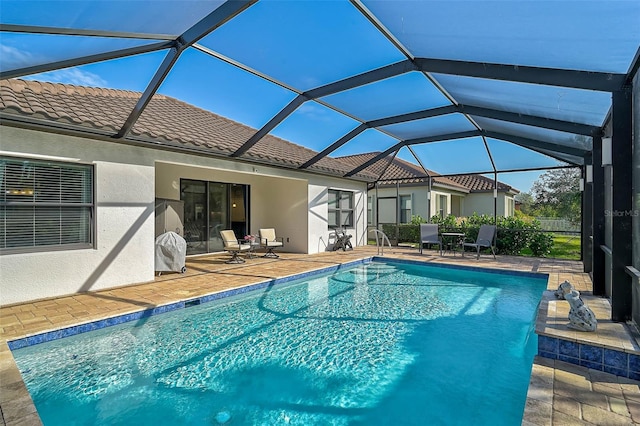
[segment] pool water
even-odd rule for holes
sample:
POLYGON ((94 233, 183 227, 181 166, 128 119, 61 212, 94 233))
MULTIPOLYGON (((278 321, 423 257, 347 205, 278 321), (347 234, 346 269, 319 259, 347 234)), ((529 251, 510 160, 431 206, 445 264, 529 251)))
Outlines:
POLYGON ((15 350, 14 356, 45 425, 413 425, 520 425, 537 341, 531 337, 536 308, 546 285, 546 277, 498 274, 431 266, 372 262, 332 274, 276 286, 92 332, 15 350))

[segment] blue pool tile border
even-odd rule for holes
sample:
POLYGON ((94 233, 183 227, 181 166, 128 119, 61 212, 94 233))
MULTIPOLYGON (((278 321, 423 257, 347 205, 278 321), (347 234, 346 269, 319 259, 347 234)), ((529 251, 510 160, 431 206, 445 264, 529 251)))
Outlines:
POLYGON ((372 262, 372 257, 362 259, 338 265, 331 266, 290 276, 268 280, 259 283, 227 290, 191 299, 160 306, 87 323, 38 334, 15 340, 7 341, 8 349, 15 350, 79 334, 146 318, 157 315, 221 299, 272 286, 315 276, 329 274, 363 264, 372 262))
POLYGON ((538 355, 545 358, 558 360, 628 378, 636 380, 640 380, 640 356, 622 351, 607 348, 578 342, 570 341, 560 338, 542 335, 538 335, 538 355))
POLYGON ((549 274, 540 272, 534 272, 511 270, 496 269, 484 267, 461 265, 457 265, 438 263, 426 263, 425 261, 405 259, 387 258, 383 256, 373 256, 371 261, 382 261, 386 263, 408 264, 413 265, 447 269, 454 269, 498 274, 503 275, 511 275, 535 278, 548 278, 549 274))

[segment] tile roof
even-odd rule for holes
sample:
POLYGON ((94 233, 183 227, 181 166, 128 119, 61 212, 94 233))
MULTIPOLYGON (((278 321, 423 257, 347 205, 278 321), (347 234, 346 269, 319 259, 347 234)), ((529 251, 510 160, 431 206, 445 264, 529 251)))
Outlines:
MULTIPOLYGON (((37 120, 52 121, 69 129, 90 128, 102 134, 113 135, 118 132, 137 103, 142 93, 122 90, 86 87, 64 84, 15 79, 0 80, 0 110, 4 117, 18 116, 37 120)), ((212 154, 227 157, 234 152, 256 133, 255 129, 170 97, 155 94, 127 136, 126 140, 139 140, 181 147, 202 149, 212 154)), ((304 147, 273 136, 267 135, 239 158, 245 160, 295 169, 314 156, 317 152, 304 147)), ((305 170, 331 175, 342 176, 352 169, 351 165, 330 157, 326 157, 305 170)), ((354 175, 355 179, 371 181, 376 177, 365 172, 354 175)))
MULTIPOLYGON (((364 169, 368 172, 377 176, 384 172, 380 179, 386 185, 395 185, 397 182, 405 185, 426 183, 429 180, 422 168, 397 157, 393 158, 393 162, 385 169, 390 158, 389 156, 364 169)), ((431 170, 426 170, 433 178, 432 183, 435 185, 440 185, 467 192, 478 192, 493 191, 494 180, 484 176, 475 174, 443 176, 431 170)), ((339 160, 349 163, 352 167, 356 167, 368 161, 378 155, 380 152, 373 152, 341 157, 338 157, 339 160)), ((512 191, 518 193, 519 191, 504 183, 498 181, 498 191, 512 191)))
MULTIPOLYGON (((468 175, 463 175, 449 176, 450 179, 467 188, 472 192, 488 192, 493 190, 494 186, 494 180, 482 175, 470 174, 468 175)), ((497 185, 498 191, 509 191, 519 193, 518 190, 505 183, 498 181, 497 185)))
MULTIPOLYGON (((73 128, 90 128, 112 136, 119 131, 141 96, 138 92, 15 79, 0 80, 0 111, 7 117, 13 115, 54 122, 73 128)), ((130 133, 129 138, 176 146, 204 149, 212 154, 227 157, 238 149, 255 133, 255 129, 170 97, 156 94, 137 121, 130 133)), ((316 152, 304 147, 267 134, 242 156, 244 160, 286 167, 295 169, 314 156, 316 152)), ((356 179, 372 181, 383 173, 382 179, 385 185, 426 183, 428 179, 421 167, 396 157, 388 168, 388 156, 354 175, 356 179)), ((434 184, 465 192, 480 192, 493 190, 493 180, 480 175, 443 176, 428 169, 434 184)), ((376 156, 378 151, 336 158, 325 157, 306 170, 341 176, 376 156)), ((498 181, 498 190, 519 192, 506 184, 498 181)))
MULTIPOLYGON (((395 157, 392 163, 387 167, 390 157, 388 156, 383 159, 378 161, 365 169, 369 173, 379 176, 384 172, 380 179, 384 181, 381 186, 387 185, 404 184, 426 184, 428 181, 428 177, 422 168, 399 158, 395 157)), ((338 159, 349 164, 353 167, 359 166, 370 160, 379 154, 379 152, 373 152, 340 157, 338 159)), ((432 176, 432 184, 438 184, 443 185, 466 192, 466 188, 431 170, 426 170, 432 176)))

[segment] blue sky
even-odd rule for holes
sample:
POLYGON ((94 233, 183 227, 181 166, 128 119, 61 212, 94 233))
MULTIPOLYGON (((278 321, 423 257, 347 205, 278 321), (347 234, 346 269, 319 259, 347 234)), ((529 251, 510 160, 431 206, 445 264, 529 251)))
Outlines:
MULTIPOLYGON (((279 86, 193 48, 184 52, 158 91, 258 129, 297 95, 291 88, 303 91, 405 59, 348 1, 288 1, 262 0, 198 42, 203 46, 283 83, 279 86)), ((606 68, 618 72, 630 63, 640 38, 640 25, 634 26, 633 12, 640 12, 639 2, 626 1, 590 2, 575 1, 561 2, 500 1, 494 2, 370 2, 363 2, 419 56, 472 60, 482 57, 497 62, 559 67, 575 66, 590 69, 606 68)), ((168 34, 174 36, 182 33, 221 2, 187 1, 24 1, 2 0, 2 23, 168 34)), ((610 100, 609 94, 448 76, 435 76, 457 100, 501 109, 600 125, 606 114, 610 100)), ((320 99, 365 121, 449 104, 446 98, 423 73, 412 72, 320 99)), ((150 43, 146 40, 4 33, 0 39, 1 66, 3 70, 150 43)), ((81 85, 143 91, 167 52, 157 52, 36 75, 27 78, 81 85)), ((360 122, 314 101, 308 101, 273 130, 272 134, 319 151, 356 127, 360 122)), ((364 132, 331 155, 343 155, 384 150, 401 140, 424 135, 424 128, 433 134, 474 128, 469 121, 460 115, 428 119, 364 132)), ((413 146, 425 166, 442 174, 491 170, 491 163, 481 138, 420 145, 413 146)), ((505 142, 488 139, 497 168, 551 167, 563 163, 505 142)), ((498 179, 526 192, 542 171, 500 174, 498 179)), ((573 136, 540 132, 539 136, 562 142, 573 136)), ((413 156, 405 148, 398 156, 415 163, 413 156)), ((515 133, 531 130, 512 125, 508 130, 515 133)))

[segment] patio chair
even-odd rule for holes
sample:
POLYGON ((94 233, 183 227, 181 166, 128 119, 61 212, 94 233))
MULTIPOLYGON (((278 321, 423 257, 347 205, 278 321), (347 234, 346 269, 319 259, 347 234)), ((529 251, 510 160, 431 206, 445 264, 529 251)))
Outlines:
POLYGON ((474 243, 468 242, 463 243, 463 249, 462 254, 464 257, 464 247, 472 247, 476 249, 477 253, 477 259, 479 259, 480 253, 480 248, 490 248, 493 255, 494 259, 496 258, 495 254, 496 234, 497 229, 496 225, 487 225, 485 224, 480 226, 477 239, 474 243))
POLYGON ((251 244, 247 243, 243 243, 237 239, 233 230, 223 230, 219 232, 223 242, 224 250, 231 253, 233 257, 224 263, 245 263, 245 260, 239 256, 239 253, 248 252, 252 249, 251 244))
POLYGON ((344 251, 348 249, 353 249, 351 241, 352 235, 347 233, 343 230, 335 230, 335 242, 333 246, 333 251, 336 251, 340 249, 344 251))
POLYGON ((278 238, 276 237, 276 233, 274 228, 265 228, 263 229, 259 229, 259 235, 260 245, 267 250, 265 254, 261 257, 275 258, 279 258, 279 256, 273 252, 274 248, 283 247, 284 242, 282 237, 278 238))
POLYGON ((426 244, 434 244, 440 246, 440 254, 442 257, 442 242, 441 238, 438 233, 438 224, 420 224, 420 254, 424 253, 423 252, 423 246, 426 244))

